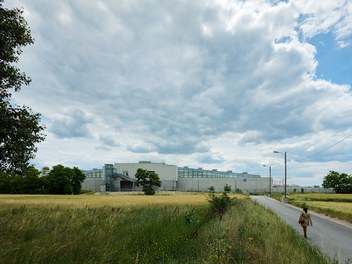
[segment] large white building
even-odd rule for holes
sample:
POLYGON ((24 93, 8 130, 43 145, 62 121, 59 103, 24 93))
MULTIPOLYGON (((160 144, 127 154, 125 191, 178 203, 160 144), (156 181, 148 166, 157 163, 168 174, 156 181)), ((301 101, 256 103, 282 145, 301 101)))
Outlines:
POLYGON ((135 175, 138 168, 156 172, 161 180, 161 186, 158 190, 169 191, 208 191, 209 187, 213 186, 216 191, 223 191, 225 184, 230 185, 232 190, 240 190, 243 192, 268 192, 271 185, 269 178, 258 175, 248 174, 247 172, 239 173, 235 173, 231 171, 206 170, 199 168, 178 167, 174 165, 170 165, 163 163, 154 163, 147 161, 141 161, 138 163, 124 163, 106 164, 100 169, 96 169, 84 171, 86 178, 82 185, 82 189, 105 192, 104 191, 116 192, 121 191, 136 191, 142 188, 135 186, 135 175))

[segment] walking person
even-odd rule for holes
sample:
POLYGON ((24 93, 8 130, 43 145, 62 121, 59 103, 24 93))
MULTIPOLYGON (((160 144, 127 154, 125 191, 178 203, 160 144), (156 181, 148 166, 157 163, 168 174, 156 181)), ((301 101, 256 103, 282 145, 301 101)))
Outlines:
POLYGON ((300 223, 303 229, 304 234, 304 238, 307 238, 307 228, 309 225, 312 226, 312 222, 310 214, 308 212, 308 208, 306 207, 304 207, 299 219, 299 223, 300 223))

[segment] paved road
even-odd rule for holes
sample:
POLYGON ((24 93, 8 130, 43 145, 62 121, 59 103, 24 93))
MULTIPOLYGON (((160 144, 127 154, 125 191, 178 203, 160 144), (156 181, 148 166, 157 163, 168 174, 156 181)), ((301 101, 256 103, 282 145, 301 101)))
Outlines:
MULTIPOLYGON (((308 226, 308 241, 312 244, 318 247, 321 251, 332 259, 338 259, 340 263, 352 263, 352 225, 309 211, 308 211, 311 215, 313 226, 308 226)), ((252 196, 250 197, 262 205, 268 208, 278 215, 282 219, 296 230, 303 236, 303 232, 301 227, 298 223, 298 218, 302 209, 297 207, 280 202, 265 196, 252 196)))

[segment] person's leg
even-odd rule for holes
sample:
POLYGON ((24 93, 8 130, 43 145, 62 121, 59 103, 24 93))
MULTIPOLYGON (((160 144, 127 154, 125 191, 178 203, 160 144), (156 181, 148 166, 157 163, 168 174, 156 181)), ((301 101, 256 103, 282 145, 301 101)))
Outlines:
POLYGON ((305 238, 307 238, 307 226, 301 226, 303 227, 304 237, 305 238))

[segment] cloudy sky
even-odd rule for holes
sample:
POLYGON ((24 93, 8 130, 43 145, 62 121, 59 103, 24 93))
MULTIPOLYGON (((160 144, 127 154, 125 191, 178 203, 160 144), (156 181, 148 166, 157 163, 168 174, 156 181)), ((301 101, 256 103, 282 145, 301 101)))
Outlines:
POLYGON ((15 103, 28 105, 36 112, 41 113, 47 136, 45 141, 38 145, 38 151, 33 163, 38 168, 60 164, 67 166, 77 166, 82 169, 100 168, 104 163, 150 161, 184 166, 252 173, 268 176, 268 168, 261 165, 271 165, 273 179, 282 180, 284 171, 284 156, 273 151, 287 152, 288 184, 321 185, 323 177, 331 170, 351 174, 352 160, 352 73, 352 0, 327 0, 323 1, 307 0, 280 1, 276 0, 199 0, 195 1, 173 0, 164 1, 158 0, 62 0, 58 1, 36 0, 5 0, 4 7, 24 7, 24 14, 36 43, 24 49, 19 66, 32 79, 32 83, 15 96, 15 103))

